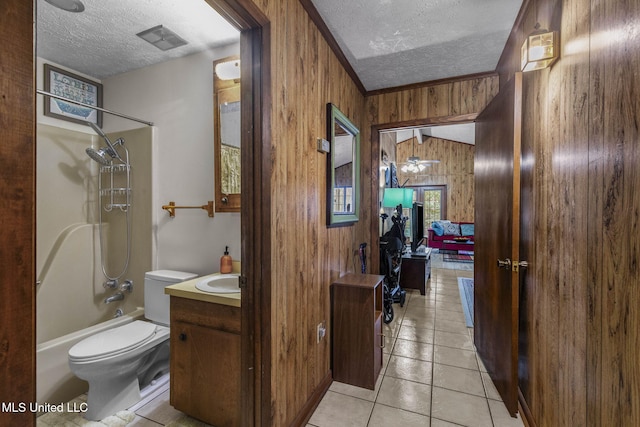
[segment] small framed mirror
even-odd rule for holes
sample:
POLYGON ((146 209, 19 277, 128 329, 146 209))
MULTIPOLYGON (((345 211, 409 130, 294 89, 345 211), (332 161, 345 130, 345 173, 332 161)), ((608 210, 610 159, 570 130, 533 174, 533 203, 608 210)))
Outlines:
POLYGON ((214 143, 215 191, 215 212, 240 212, 241 186, 241 143, 239 57, 230 57, 214 62, 214 143))
POLYGON ((327 164, 327 223, 328 227, 348 225, 358 222, 359 216, 360 190, 360 134, 358 128, 334 105, 330 103, 327 106, 327 137, 330 143, 330 158, 327 164))

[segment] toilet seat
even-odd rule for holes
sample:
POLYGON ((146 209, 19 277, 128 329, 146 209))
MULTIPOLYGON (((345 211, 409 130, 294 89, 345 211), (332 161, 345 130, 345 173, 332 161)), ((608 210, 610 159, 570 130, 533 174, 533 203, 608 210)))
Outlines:
POLYGON ((74 345, 69 351, 69 360, 76 362, 88 362, 113 356, 130 351, 143 345, 150 340, 156 335, 157 325, 144 321, 137 320, 119 327, 101 332, 87 338, 74 345))

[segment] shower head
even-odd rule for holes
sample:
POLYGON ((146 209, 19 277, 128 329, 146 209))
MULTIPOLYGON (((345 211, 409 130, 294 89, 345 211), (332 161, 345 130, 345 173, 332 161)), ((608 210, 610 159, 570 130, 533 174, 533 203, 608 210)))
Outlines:
MULTIPOLYGON (((112 158, 116 158, 122 161, 122 159, 118 153, 114 145, 100 127, 98 127, 94 122, 85 122, 100 136, 104 139, 108 146, 108 148, 104 148, 97 151, 92 149, 88 149, 86 151, 89 156, 93 159, 99 162, 104 165, 109 165, 110 160, 105 157, 105 154, 109 154, 112 158), (89 150, 96 154, 94 155, 89 153, 89 150), (98 160, 97 158, 103 158, 103 161, 98 160)), ((122 145, 124 141, 121 137, 116 142, 116 144, 122 145)))
POLYGON ((87 154, 90 158, 104 166, 108 166, 112 160, 106 156, 109 154, 112 158, 114 157, 108 151, 111 149, 104 147, 106 148, 101 148, 96 150, 90 147, 85 150, 87 154))

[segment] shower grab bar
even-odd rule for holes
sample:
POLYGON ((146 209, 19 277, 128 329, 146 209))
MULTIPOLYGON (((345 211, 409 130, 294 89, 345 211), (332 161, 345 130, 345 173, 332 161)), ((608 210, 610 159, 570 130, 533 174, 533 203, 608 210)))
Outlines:
POLYGON ((176 206, 174 201, 170 201, 168 205, 162 205, 162 209, 168 211, 171 218, 175 217, 175 209, 202 209, 207 211, 209 217, 214 217, 213 201, 208 201, 207 205, 195 206, 176 206))
POLYGON ((37 88, 36 93, 65 101, 70 103, 97 110, 113 115, 130 120, 145 124, 153 127, 154 123, 123 114, 115 112, 110 110, 76 101, 57 95, 38 89, 37 88))

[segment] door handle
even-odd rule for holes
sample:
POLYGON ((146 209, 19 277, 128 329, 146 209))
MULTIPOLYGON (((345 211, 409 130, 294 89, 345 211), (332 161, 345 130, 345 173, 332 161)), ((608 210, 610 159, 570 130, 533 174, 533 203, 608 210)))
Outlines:
POLYGON ((511 266, 512 264, 510 259, 508 258, 507 258, 504 260, 497 259, 497 264, 498 268, 506 269, 507 270, 511 270, 511 266))

